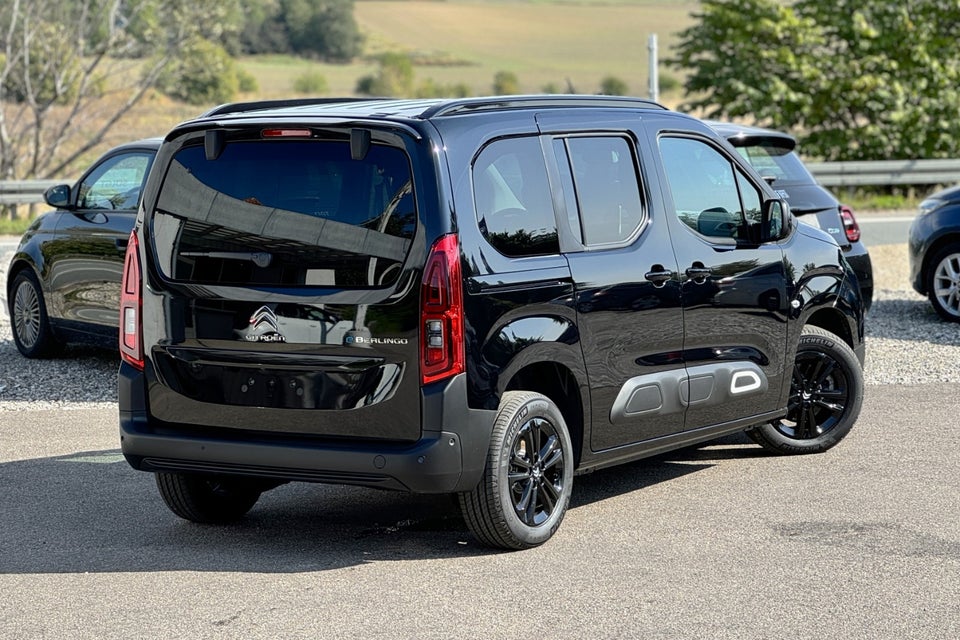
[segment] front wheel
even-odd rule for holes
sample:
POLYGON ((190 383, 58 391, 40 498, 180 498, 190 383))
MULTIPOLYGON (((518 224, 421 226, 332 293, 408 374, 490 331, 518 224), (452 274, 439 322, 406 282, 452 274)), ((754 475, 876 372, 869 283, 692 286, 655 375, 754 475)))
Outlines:
POLYGON ((955 322, 960 322, 960 245, 953 245, 944 248, 936 254, 930 263, 927 286, 929 300, 937 313, 944 320, 955 322))
POLYGON ((160 494, 171 511, 180 517, 193 522, 208 524, 223 524, 237 521, 251 509, 260 497, 263 487, 254 481, 241 478, 223 477, 163 472, 156 472, 156 483, 160 494))
POLYGON ((537 546, 547 541, 559 527, 569 504, 573 480, 573 450, 565 422, 558 408, 550 399, 537 393, 512 391, 504 393, 495 422, 482 479, 474 490, 459 494, 460 506, 467 525, 480 542, 489 546, 508 549, 524 549, 537 546))
POLYGON ((786 416, 748 431, 748 435, 767 450, 781 454, 798 454, 823 452, 836 445, 852 428, 860 412, 863 395, 863 376, 860 364, 851 348, 837 336, 818 327, 805 326, 801 335, 796 353, 786 416))

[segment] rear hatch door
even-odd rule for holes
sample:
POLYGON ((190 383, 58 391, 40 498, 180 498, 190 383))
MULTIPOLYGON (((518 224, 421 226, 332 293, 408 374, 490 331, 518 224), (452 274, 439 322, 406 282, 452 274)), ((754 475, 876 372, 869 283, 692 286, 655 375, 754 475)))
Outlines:
POLYGON ((249 127, 222 132, 186 134, 168 154, 158 194, 147 210, 148 262, 152 285, 145 287, 143 313, 150 410, 154 417, 173 424, 321 436, 411 441, 420 437, 418 335, 421 252, 412 251, 418 231, 416 192, 407 146, 415 143, 394 132, 366 132, 352 148, 350 129, 303 127, 280 129, 249 127))

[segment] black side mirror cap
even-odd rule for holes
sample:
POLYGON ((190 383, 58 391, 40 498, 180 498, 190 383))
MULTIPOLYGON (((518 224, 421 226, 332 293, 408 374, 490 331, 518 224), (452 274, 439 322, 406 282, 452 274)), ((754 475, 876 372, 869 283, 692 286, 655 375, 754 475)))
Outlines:
POLYGON ((762 206, 761 227, 761 242, 777 241, 783 238, 789 233, 790 227, 789 221, 791 216, 789 206, 784 199, 769 199, 764 201, 762 206))
POLYGON ((44 201, 51 207, 62 209, 70 209, 71 193, 71 189, 70 185, 62 184, 50 187, 43 193, 44 201))

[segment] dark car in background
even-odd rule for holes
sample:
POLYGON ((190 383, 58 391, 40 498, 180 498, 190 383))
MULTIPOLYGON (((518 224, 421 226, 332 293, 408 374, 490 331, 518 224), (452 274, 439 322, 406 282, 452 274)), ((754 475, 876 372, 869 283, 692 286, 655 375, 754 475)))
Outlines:
POLYGON ((934 309, 940 317, 947 321, 960 322, 960 185, 935 192, 921 203, 919 215, 914 219, 909 232, 909 242, 910 282, 916 291, 928 297, 934 309))
POLYGON ((797 142, 793 136, 778 131, 730 123, 708 122, 716 131, 735 147, 742 157, 748 161, 789 204, 792 212, 803 222, 826 231, 837 241, 858 278, 865 309, 871 307, 873 296, 873 273, 871 260, 867 248, 860 240, 860 229, 851 208, 843 204, 829 191, 819 184, 795 152, 797 142))
POLYGON ((24 234, 10 265, 6 282, 8 306, 15 345, 24 356, 33 358, 54 356, 66 342, 80 342, 116 349, 121 276, 128 237, 134 225, 143 185, 162 139, 154 138, 123 144, 112 149, 97 160, 73 186, 67 184, 52 186, 44 194, 45 202, 55 209, 38 217, 24 234))

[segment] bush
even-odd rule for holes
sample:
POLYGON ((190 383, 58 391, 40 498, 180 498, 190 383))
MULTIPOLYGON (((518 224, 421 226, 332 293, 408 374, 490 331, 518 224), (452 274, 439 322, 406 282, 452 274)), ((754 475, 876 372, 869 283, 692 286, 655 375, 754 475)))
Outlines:
POLYGON ((494 75, 493 92, 497 95, 504 95, 517 94, 521 93, 519 86, 519 81, 517 77, 513 72, 505 71, 499 71, 494 75))
POLYGON ((319 95, 327 92, 329 88, 326 78, 322 74, 317 71, 306 71, 294 79, 293 90, 298 93, 319 95))
POLYGON ((258 91, 259 87, 255 76, 248 72, 242 69, 237 69, 237 74, 239 91, 245 93, 250 93, 258 91))
POLYGON ((356 93, 363 95, 376 96, 406 97, 414 94, 414 73, 412 61, 408 55, 395 52, 389 52, 379 56, 380 67, 376 74, 359 78, 356 87, 356 93))
POLYGON ((600 92, 602 95, 621 96, 629 95, 629 89, 626 82, 614 76, 606 76, 601 80, 600 92))

